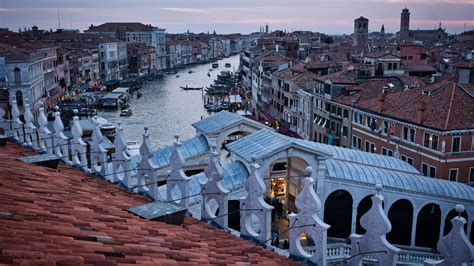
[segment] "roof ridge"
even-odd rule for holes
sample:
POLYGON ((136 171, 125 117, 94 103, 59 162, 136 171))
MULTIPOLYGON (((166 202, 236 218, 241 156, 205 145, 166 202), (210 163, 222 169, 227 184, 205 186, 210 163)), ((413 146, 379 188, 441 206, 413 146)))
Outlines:
POLYGON ((446 119, 444 129, 447 130, 449 122, 449 117, 450 119, 451 112, 453 101, 456 85, 456 83, 453 83, 452 91, 451 94, 450 101, 448 109, 448 113, 446 119))

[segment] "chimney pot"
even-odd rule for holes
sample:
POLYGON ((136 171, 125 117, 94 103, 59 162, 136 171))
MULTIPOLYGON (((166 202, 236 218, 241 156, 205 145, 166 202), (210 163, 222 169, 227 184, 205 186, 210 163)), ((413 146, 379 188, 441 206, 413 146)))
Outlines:
POLYGON ((419 102, 416 107, 416 122, 419 124, 423 124, 425 116, 426 105, 427 104, 423 102, 419 102))

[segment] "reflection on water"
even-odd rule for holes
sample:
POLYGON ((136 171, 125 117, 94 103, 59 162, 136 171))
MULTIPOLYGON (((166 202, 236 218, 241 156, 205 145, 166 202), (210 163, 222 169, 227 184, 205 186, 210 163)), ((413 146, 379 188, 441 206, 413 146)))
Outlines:
POLYGON ((122 122, 125 140, 135 140, 141 143, 144 126, 149 127, 150 141, 153 148, 161 147, 167 145, 175 141, 174 135, 178 134, 182 140, 195 136, 195 129, 190 125, 194 122, 209 115, 203 105, 203 91, 184 91, 179 87, 188 85, 192 87, 209 86, 213 81, 218 73, 223 70, 237 70, 240 56, 236 55, 219 61, 219 68, 213 70, 209 78, 207 74, 212 64, 199 65, 180 70, 176 75, 168 75, 160 80, 156 80, 149 84, 145 84, 141 90, 143 96, 137 100, 135 97, 129 101, 133 115, 129 117, 120 117, 120 110, 108 111, 101 111, 98 115, 103 117, 112 122, 122 122), (228 62, 233 66, 226 69, 224 65, 228 62), (189 69, 194 72, 189 74, 189 69))

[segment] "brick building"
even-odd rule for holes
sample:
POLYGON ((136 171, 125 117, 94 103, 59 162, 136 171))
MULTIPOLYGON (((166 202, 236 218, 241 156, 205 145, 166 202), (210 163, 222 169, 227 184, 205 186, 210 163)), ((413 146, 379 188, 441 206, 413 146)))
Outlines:
POLYGON ((360 92, 352 95, 339 97, 336 101, 348 105, 353 104, 352 123, 352 148, 398 157, 417 168, 426 176, 467 183, 474 183, 474 95, 468 90, 456 83, 448 81, 442 81, 437 83, 403 90, 388 90, 383 93, 375 89, 376 96, 366 98, 362 97, 360 92))

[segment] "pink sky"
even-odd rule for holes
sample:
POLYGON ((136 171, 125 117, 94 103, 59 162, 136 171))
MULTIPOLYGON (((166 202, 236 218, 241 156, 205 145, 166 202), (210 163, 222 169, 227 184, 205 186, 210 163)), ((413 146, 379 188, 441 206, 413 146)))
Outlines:
POLYGON ((47 29, 58 27, 58 10, 62 28, 77 28, 81 30, 87 29, 89 25, 115 21, 138 21, 164 28, 169 32, 184 32, 188 29, 194 32, 205 32, 215 30, 220 33, 242 32, 247 33, 258 31, 260 25, 269 24, 270 29, 307 30, 338 34, 343 33, 351 33, 353 20, 360 16, 369 18, 369 31, 378 31, 383 23, 387 32, 398 32, 401 8, 408 7, 411 13, 410 29, 433 29, 440 23, 451 33, 474 29, 474 2, 462 0, 421 0, 409 1, 391 0, 387 1, 379 0, 335 0, 329 1, 307 0, 262 0, 258 1, 248 0, 106 0, 0 0, 0 27, 7 27, 13 30, 34 25, 47 29))

